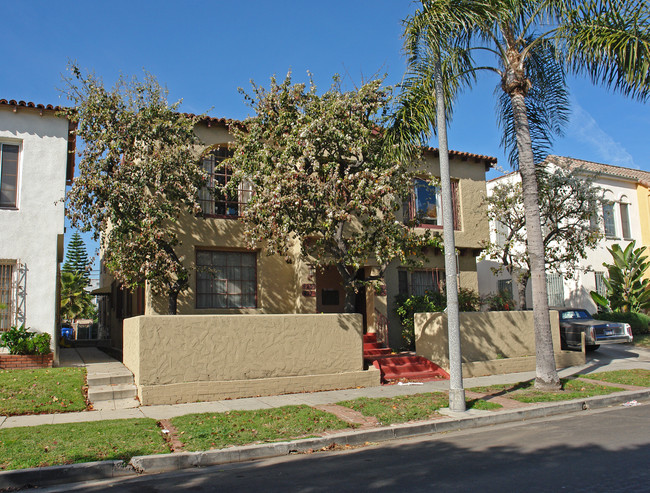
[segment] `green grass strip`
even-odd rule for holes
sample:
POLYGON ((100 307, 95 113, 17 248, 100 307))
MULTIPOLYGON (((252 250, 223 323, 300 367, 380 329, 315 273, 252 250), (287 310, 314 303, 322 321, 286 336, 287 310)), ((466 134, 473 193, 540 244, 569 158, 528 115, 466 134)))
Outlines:
POLYGON ((0 370, 0 415, 16 415, 80 411, 87 409, 83 389, 86 372, 85 368, 43 368, 41 369, 22 369, 0 370))
POLYGON ((168 453, 169 449, 155 420, 143 418, 137 419, 115 420, 66 424, 44 425, 31 427, 9 428, 0 430, 0 469, 6 470, 105 460, 129 460, 132 456, 164 453, 168 453))
MULTIPOLYGON (((373 416, 383 425, 412 421, 425 420, 440 416, 437 410, 449 406, 447 394, 442 392, 424 393, 398 396, 390 398, 361 398, 353 400, 338 402, 337 404, 354 410, 361 413, 365 416, 373 416)), ((489 402, 479 399, 466 399, 467 409, 492 410, 502 408, 500 404, 489 402)))
POLYGON ((354 410, 361 413, 366 416, 374 416, 383 425, 419 420, 424 420, 439 416, 438 409, 449 406, 447 394, 442 392, 437 392, 433 393, 426 393, 398 396, 390 398, 362 398, 346 401, 338 402, 337 404, 354 410))
POLYGON ((179 438, 187 451, 197 451, 258 442, 272 442, 311 436, 330 430, 339 430, 353 426, 331 414, 303 405, 299 406, 288 406, 272 409, 245 411, 233 411, 222 413, 214 413, 192 414, 173 418, 172 423, 179 433, 179 438))
POLYGON ((562 390, 554 392, 535 390, 533 381, 520 382, 515 384, 503 384, 484 387, 476 387, 467 390, 479 393, 497 394, 503 397, 526 403, 547 402, 560 401, 591 397, 599 395, 605 395, 624 390, 620 388, 594 384, 576 380, 566 379, 561 379, 562 390))
POLYGON ((630 385, 644 387, 650 387, 650 370, 644 369, 632 369, 628 370, 623 370, 594 373, 579 375, 581 378, 593 379, 617 384, 630 385))

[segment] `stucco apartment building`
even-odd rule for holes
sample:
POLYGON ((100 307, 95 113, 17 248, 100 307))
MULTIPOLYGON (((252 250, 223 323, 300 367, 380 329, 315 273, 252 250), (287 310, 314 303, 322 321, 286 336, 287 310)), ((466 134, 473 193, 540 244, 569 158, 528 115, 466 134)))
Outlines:
MULTIPOLYGON (((335 269, 318 270, 299 256, 300 245, 296 245, 290 262, 278 255, 267 256, 262 249, 248 250, 244 245, 242 223, 236 219, 252 190, 240 188, 237 200, 218 200, 205 191, 201 197, 204 214, 200 216, 187 216, 179 223, 181 245, 177 254, 183 256, 191 269, 190 287, 178 297, 178 314, 305 314, 342 312, 345 298, 340 276, 335 269)), ((460 286, 478 290, 476 262, 482 240, 487 239, 488 229, 481 203, 485 193, 485 172, 496 162, 496 158, 455 151, 450 151, 450 162, 454 198, 456 239, 460 286)), ((357 294, 356 311, 363 315, 366 330, 379 331, 395 348, 400 346, 400 323, 395 311, 395 296, 399 293, 422 293, 426 290, 438 290, 444 277, 444 257, 438 249, 427 252, 428 262, 420 269, 409 271, 396 264, 390 266, 385 275, 385 288, 378 292, 370 288, 357 294)), ((122 319, 135 315, 166 314, 168 300, 153 295, 146 287, 134 293, 122 291, 102 265, 100 293, 104 293, 102 321, 109 329, 113 345, 120 348, 122 338, 122 319)), ((228 181, 228 170, 219 164, 228 156, 227 144, 233 139, 228 130, 229 120, 208 118, 196 126, 196 134, 209 151, 204 155, 203 165, 212 178, 223 183, 228 181)), ((404 208, 404 214, 425 213, 424 227, 442 233, 439 190, 415 180, 412 198, 404 208)), ((425 149, 423 167, 439 177, 437 149, 425 149)), ((362 275, 373 275, 373 265, 369 264, 362 269, 362 275)))
MULTIPOLYGON (((597 309, 590 295, 591 290, 604 294, 606 289, 602 280, 607 274, 604 262, 611 263, 611 256, 606 249, 617 243, 623 248, 635 239, 637 247, 650 245, 650 172, 581 160, 569 157, 549 156, 546 161, 549 166, 556 166, 575 171, 581 176, 590 178, 595 186, 602 190, 604 200, 600 208, 597 225, 602 231, 604 236, 597 248, 589 251, 587 257, 580 262, 574 277, 546 273, 549 302, 552 306, 572 306, 585 308, 593 312, 597 309)), ((501 289, 513 290, 516 298, 516 289, 506 272, 495 276, 491 269, 499 265, 494 261, 484 260, 479 262, 478 268, 480 292, 484 295, 497 292, 501 289)), ((487 181, 488 195, 497 184, 510 180, 520 180, 516 172, 487 181)), ((497 241, 496 225, 490 225, 490 241, 497 241)), ((527 305, 532 308, 532 298, 529 285, 527 296, 527 305)))
POLYGON ((58 321, 58 266, 63 257, 64 207, 65 185, 73 179, 75 138, 72 126, 66 118, 58 115, 59 107, 28 102, 2 99, 0 103, 0 302, 6 307, 0 310, 0 331, 5 331, 13 325, 24 325, 35 331, 51 334, 55 363, 58 359, 57 329, 58 321))

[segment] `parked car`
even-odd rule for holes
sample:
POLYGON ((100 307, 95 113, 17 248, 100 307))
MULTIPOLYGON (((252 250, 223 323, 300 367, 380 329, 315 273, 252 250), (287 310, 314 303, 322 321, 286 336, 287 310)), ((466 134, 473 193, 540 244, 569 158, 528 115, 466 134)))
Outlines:
POLYGON ((581 349, 581 334, 585 332, 585 345, 587 351, 592 351, 597 349, 603 344, 629 343, 633 341, 633 337, 631 326, 626 323, 611 322, 594 319, 587 310, 576 308, 558 308, 560 323, 560 333, 562 348, 574 348, 581 349))

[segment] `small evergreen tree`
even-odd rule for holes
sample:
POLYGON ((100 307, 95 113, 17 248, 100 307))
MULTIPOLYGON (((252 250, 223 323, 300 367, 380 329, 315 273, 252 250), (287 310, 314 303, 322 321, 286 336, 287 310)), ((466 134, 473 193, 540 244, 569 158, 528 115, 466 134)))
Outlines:
POLYGON ((64 272, 80 274, 86 281, 87 286, 89 282, 89 273, 88 268, 90 263, 84 242, 79 232, 75 232, 67 246, 66 257, 62 270, 64 272))

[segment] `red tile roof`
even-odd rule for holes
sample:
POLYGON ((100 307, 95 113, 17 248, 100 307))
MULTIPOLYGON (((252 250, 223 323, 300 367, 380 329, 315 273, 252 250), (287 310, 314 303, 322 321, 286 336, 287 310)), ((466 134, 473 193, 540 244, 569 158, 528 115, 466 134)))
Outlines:
POLYGON ((571 170, 575 169, 588 171, 595 174, 612 176, 626 179, 641 183, 646 186, 650 186, 650 172, 637 169, 628 168, 593 162, 567 157, 548 155, 546 161, 571 170))
POLYGON ((55 106, 48 104, 47 105, 38 103, 12 100, 0 99, 0 106, 4 106, 19 107, 35 109, 39 110, 58 111, 62 111, 67 108, 60 106, 55 106))
MULTIPOLYGON (((472 160, 478 163, 482 162, 489 166, 497 163, 497 158, 492 156, 482 155, 466 152, 461 151, 449 150, 450 157, 457 158, 463 160, 472 160)), ((432 152, 434 156, 438 156, 439 152, 439 148, 428 147, 424 147, 423 150, 427 152, 432 152)))

